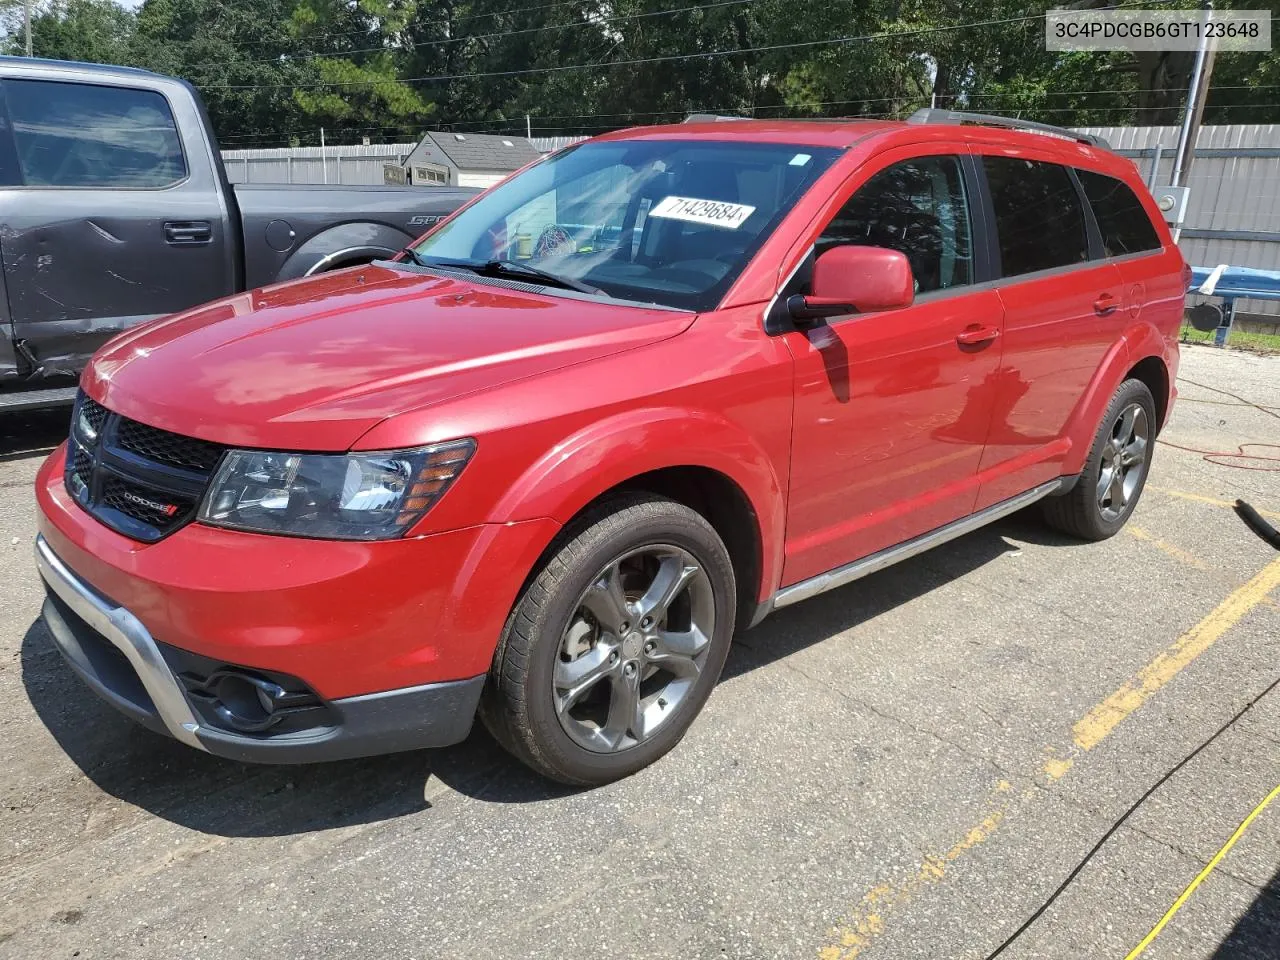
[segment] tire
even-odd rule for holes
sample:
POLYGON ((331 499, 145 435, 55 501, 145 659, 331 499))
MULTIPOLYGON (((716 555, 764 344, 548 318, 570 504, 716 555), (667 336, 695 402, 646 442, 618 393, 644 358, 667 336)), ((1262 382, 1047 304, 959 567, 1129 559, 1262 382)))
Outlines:
POLYGON ((677 502, 644 494, 615 498, 588 512, 567 532, 521 594, 505 625, 481 700, 480 717, 497 740, 521 761, 549 778, 575 786, 596 786, 623 778, 654 762, 678 743, 704 705, 721 672, 734 632, 736 589, 731 561, 723 542, 703 516, 677 502))
POLYGON ((1083 471, 1074 487, 1062 496, 1048 498, 1042 502, 1043 516, 1052 527, 1085 540, 1100 541, 1115 535, 1125 524, 1140 498, 1149 470, 1156 437, 1157 425, 1154 400, 1148 386, 1136 379, 1128 379, 1120 385, 1103 415, 1083 471), (1140 459, 1133 462, 1135 443, 1141 441, 1140 459), (1116 479, 1117 452, 1120 460, 1120 478, 1116 479))

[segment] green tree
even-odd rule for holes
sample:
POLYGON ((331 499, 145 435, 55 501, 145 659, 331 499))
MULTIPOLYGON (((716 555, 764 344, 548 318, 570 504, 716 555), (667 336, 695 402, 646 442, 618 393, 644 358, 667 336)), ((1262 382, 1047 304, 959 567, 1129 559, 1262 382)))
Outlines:
POLYGON ((294 50, 285 60, 302 63, 316 75, 313 85, 299 85, 293 95, 295 103, 314 124, 326 126, 340 135, 397 138, 415 134, 433 111, 433 105, 402 79, 407 62, 407 28, 418 10, 414 0, 297 0, 286 27, 296 42, 294 50))
MULTIPOLYGON (((134 14, 110 0, 53 0, 32 17, 32 41, 33 55, 52 59, 107 63, 126 63, 134 25, 134 14)), ((25 49, 25 38, 21 23, 21 4, 17 4, 13 31, 5 40, 5 53, 22 54, 25 49)))
POLYGON ((292 8, 291 0, 145 0, 137 14, 137 24, 129 56, 131 63, 188 80, 202 93, 218 136, 226 147, 267 143, 278 145, 310 136, 309 119, 293 97, 294 87, 317 80, 315 64, 291 58, 296 42, 287 27, 292 8))

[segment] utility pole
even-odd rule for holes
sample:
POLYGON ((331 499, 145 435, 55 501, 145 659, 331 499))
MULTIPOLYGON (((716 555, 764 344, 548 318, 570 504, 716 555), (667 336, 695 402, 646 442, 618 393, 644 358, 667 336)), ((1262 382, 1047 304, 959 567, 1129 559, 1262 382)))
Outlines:
MULTIPOLYGON (((1198 48, 1188 91, 1186 107, 1175 153, 1171 182, 1172 187, 1184 187, 1194 155, 1195 146, 1209 89, 1217 46, 1208 39, 1206 30, 1201 38, 1198 48)), ((1206 23, 1212 20, 1213 6, 1211 0, 1207 0, 1202 7, 1206 23)), ((1176 243, 1180 235, 1181 227, 1180 222, 1173 230, 1173 237, 1176 243)))
POLYGON ((328 183, 327 161, 325 153, 325 132, 323 126, 320 129, 320 140, 323 182, 326 184, 328 183))
POLYGON ((32 32, 31 19, 31 6, 32 0, 24 0, 25 51, 26 58, 33 58, 32 32))
POLYGON ((531 124, 530 115, 526 112, 526 138, 531 140, 531 124))

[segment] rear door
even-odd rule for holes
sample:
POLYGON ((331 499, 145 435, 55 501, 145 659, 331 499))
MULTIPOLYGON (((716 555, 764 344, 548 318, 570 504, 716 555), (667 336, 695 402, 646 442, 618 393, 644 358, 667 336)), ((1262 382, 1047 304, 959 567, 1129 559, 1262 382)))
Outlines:
POLYGON ((1076 174, 1092 210, 1097 226, 1103 255, 1113 261, 1120 274, 1124 289, 1126 313, 1130 319, 1142 318, 1151 322, 1162 332, 1169 334, 1178 329, 1182 320, 1185 289, 1181 273, 1180 253, 1175 259, 1165 254, 1161 238, 1152 222, 1152 211, 1147 208, 1133 188, 1120 179, 1077 168, 1076 174))
POLYGON ((1005 312, 1005 331, 998 389, 981 465, 984 476, 976 508, 985 508, 1059 476, 1070 442, 1066 434, 1069 419, 1109 348, 1120 335, 1125 321, 1124 292, 1118 268, 1107 260, 1091 259, 1089 232, 1082 197, 1073 173, 1065 166, 1007 152, 978 158, 985 176, 994 243, 991 252, 1001 278, 997 287, 1005 312))
MULTIPOLYGON (((94 83, 25 77, 4 79, 3 87, 19 175, 17 184, 0 187, 0 246, 14 337, 25 355, 34 358, 36 374, 76 373, 101 343, 124 327, 227 294, 229 250, 219 189, 210 161, 180 135, 173 105, 161 89, 122 85, 113 77, 94 83)), ((183 109, 203 137, 193 105, 181 103, 183 109)))

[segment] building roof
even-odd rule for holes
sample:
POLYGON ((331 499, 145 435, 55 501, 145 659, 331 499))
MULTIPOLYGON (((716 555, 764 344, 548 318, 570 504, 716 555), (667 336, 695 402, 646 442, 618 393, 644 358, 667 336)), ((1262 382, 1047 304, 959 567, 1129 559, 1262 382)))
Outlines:
POLYGON ((541 154, 526 137, 464 133, 427 132, 423 139, 429 139, 458 169, 465 170, 508 172, 513 171, 538 158, 541 154))

